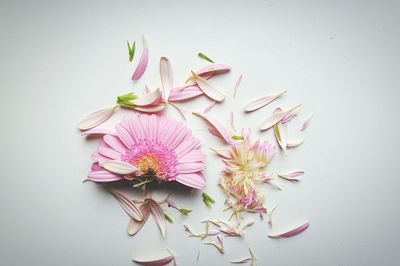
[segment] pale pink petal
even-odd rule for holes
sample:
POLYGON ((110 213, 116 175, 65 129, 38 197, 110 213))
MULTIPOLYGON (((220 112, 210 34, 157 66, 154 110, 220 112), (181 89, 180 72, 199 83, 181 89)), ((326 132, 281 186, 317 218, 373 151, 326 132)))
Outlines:
POLYGON ((78 123, 78 128, 81 130, 87 130, 95 127, 103 123, 109 119, 118 107, 118 105, 112 107, 103 109, 90 114, 82 118, 78 123))
POLYGON ((133 80, 138 80, 144 73, 147 67, 148 63, 148 49, 147 42, 144 36, 142 36, 143 48, 142 54, 139 62, 133 74, 132 79, 133 80))
POLYGON ((297 170, 299 171, 295 171, 286 173, 278 173, 278 176, 287 180, 292 181, 299 181, 298 177, 304 174, 304 171, 302 170, 297 170))
MULTIPOLYGON (((196 70, 196 74, 200 76, 205 79, 208 79, 217 74, 224 73, 230 71, 231 67, 227 65, 223 64, 211 64, 197 71, 196 70)), ((190 86, 196 83, 190 79, 192 78, 191 76, 186 84, 190 86)))
POLYGON ((146 107, 150 105, 153 105, 158 104, 162 96, 160 89, 156 89, 155 91, 145 94, 141 95, 138 99, 134 100, 134 105, 137 106, 142 107, 146 107))
POLYGON ((197 189, 201 189, 205 188, 206 184, 204 177, 200 174, 195 173, 191 173, 189 174, 178 174, 175 178, 176 181, 187 186, 192 187, 197 189))
POLYGON ((243 264, 248 262, 252 259, 249 257, 246 258, 234 261, 230 261, 230 263, 235 264, 243 264))
POLYGON ((111 182, 121 180, 122 178, 120 175, 114 174, 104 170, 99 170, 101 171, 91 171, 88 175, 88 179, 95 182, 111 182))
POLYGON ((201 162, 195 162, 191 163, 185 163, 179 164, 176 166, 178 173, 184 174, 187 173, 193 173, 198 172, 204 170, 204 164, 201 162))
POLYGON ((312 118, 314 114, 312 112, 307 119, 306 119, 302 125, 301 130, 301 131, 305 131, 303 130, 307 129, 308 126, 310 121, 312 118))
POLYGON ((206 242, 203 244, 207 244, 215 246, 220 252, 220 253, 224 253, 224 248, 223 239, 222 237, 218 235, 217 238, 217 242, 206 242))
POLYGON ((206 156, 199 150, 192 150, 192 151, 181 157, 178 162, 181 164, 183 163, 194 162, 203 162, 206 158, 206 156))
POLYGON ((169 263, 173 260, 174 260, 174 256, 170 255, 159 259, 146 260, 134 259, 133 260, 134 262, 141 265, 150 266, 160 266, 165 265, 169 263))
POLYGON ((293 110, 294 110, 300 107, 302 105, 298 105, 286 111, 282 111, 274 114, 266 119, 262 124, 260 127, 260 130, 263 131, 268 129, 272 127, 277 123, 279 122, 287 115, 293 110))
POLYGON ((228 144, 232 143, 231 142, 231 139, 229 134, 225 127, 219 122, 215 119, 207 114, 201 113, 193 112, 193 114, 198 116, 202 118, 215 128, 219 134, 220 137, 228 144))
POLYGON ((146 136, 145 130, 143 128, 139 119, 139 116, 137 115, 130 115, 132 116, 125 117, 124 120, 124 126, 128 131, 127 133, 131 136, 134 141, 137 142, 140 140, 145 138, 146 136))
POLYGON ((242 77, 242 75, 240 75, 235 84, 233 98, 236 98, 237 92, 239 87, 241 83, 242 77))
POLYGON ((159 204, 153 200, 149 200, 148 205, 149 203, 150 212, 160 230, 161 233, 164 238, 165 238, 166 228, 166 223, 165 219, 164 212, 159 204))
POLYGON ((285 124, 289 122, 295 117, 296 117, 301 110, 302 108, 302 106, 298 106, 298 107, 292 110, 288 113, 289 114, 285 116, 281 121, 282 124, 285 124))
POLYGON ((261 98, 254 100, 247 104, 246 108, 245 106, 245 111, 247 112, 251 112, 259 109, 267 105, 287 92, 288 91, 283 91, 273 95, 265 96, 261 98))
POLYGON ((287 148, 289 149, 297 147, 301 145, 304 141, 305 140, 297 140, 293 141, 287 141, 287 148))
POLYGON ((144 107, 134 107, 134 110, 145 113, 157 113, 163 111, 165 109, 166 105, 165 103, 160 103, 156 105, 152 105, 144 107))
POLYGON ((164 57, 160 57, 160 73, 162 86, 164 95, 164 99, 168 102, 169 97, 171 91, 173 87, 173 74, 171 65, 168 58, 164 57))
POLYGON ((203 91, 196 85, 191 85, 193 86, 185 87, 185 88, 181 90, 178 88, 173 88, 169 97, 169 101, 183 101, 199 96, 203 94, 203 91))
POLYGON ((176 147, 175 152, 179 160, 181 158, 189 152, 193 150, 198 148, 200 145, 200 141, 197 139, 188 139, 179 144, 177 148, 176 147))
POLYGON ((297 226, 293 229, 279 233, 277 233, 269 234, 268 237, 275 238, 286 238, 295 236, 301 233, 306 230, 309 226, 309 223, 307 222, 299 226, 297 226))
POLYGON ((138 170, 137 168, 129 163, 121 161, 111 160, 103 163, 102 166, 105 169, 113 173, 117 174, 126 175, 134 173, 138 170))
POLYGON ((113 149, 102 146, 99 146, 98 149, 98 153, 108 158, 116 160, 121 160, 121 154, 113 149))
POLYGON ((223 149, 209 148, 213 151, 220 156, 226 158, 231 158, 230 149, 223 149))
POLYGON ((126 147, 131 147, 136 141, 134 140, 132 135, 125 126, 126 125, 120 124, 119 123, 116 127, 117 132, 119 139, 123 142, 126 147))
POLYGON ((213 101, 209 104, 211 105, 209 105, 204 109, 203 113, 207 113, 214 107, 217 102, 215 101, 213 101))
POLYGON ((175 134, 166 142, 169 146, 169 147, 173 149, 177 147, 184 139, 187 139, 187 136, 192 134, 191 133, 190 130, 184 125, 180 126, 182 127, 176 129, 175 134))
POLYGON ((225 97, 224 94, 214 87, 215 86, 205 79, 199 76, 194 72, 192 70, 193 77, 200 89, 210 98, 218 102, 219 102, 223 101, 225 97))
POLYGON ((125 153, 127 148, 122 141, 118 137, 110 135, 105 135, 103 138, 104 142, 108 144, 111 148, 122 154, 124 154, 125 153))
POLYGON ((128 226, 128 234, 132 236, 136 234, 143 226, 146 222, 150 214, 150 210, 148 205, 149 204, 145 203, 140 206, 141 213, 142 211, 143 218, 141 221, 133 220, 135 219, 130 219, 128 226))
POLYGON ((82 136, 97 135, 111 135, 115 136, 118 134, 113 130, 97 128, 93 128, 93 129, 88 130, 81 133, 82 136))
POLYGON ((237 131, 235 126, 234 117, 234 113, 232 112, 230 112, 230 116, 229 118, 232 131, 236 132, 237 131))
POLYGON ((150 140, 155 140, 157 139, 158 129, 158 120, 157 122, 158 117, 156 115, 152 114, 148 119, 147 130, 147 138, 150 140))
POLYGON ((140 209, 125 195, 123 193, 116 191, 111 191, 111 192, 116 199, 117 199, 121 206, 125 211, 131 218, 136 220, 139 221, 143 220, 143 216, 140 209))

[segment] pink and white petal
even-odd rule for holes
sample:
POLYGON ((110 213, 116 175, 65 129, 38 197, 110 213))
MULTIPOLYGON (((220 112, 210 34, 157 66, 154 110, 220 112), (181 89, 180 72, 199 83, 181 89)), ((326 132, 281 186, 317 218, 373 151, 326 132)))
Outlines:
POLYGON ((125 124, 118 124, 116 127, 116 128, 118 135, 119 139, 123 142, 126 147, 130 147, 136 142, 133 138, 131 134, 130 134, 128 130, 124 125, 125 124))
POLYGON ((153 200, 151 200, 147 203, 149 204, 150 212, 157 225, 158 226, 163 237, 165 238, 166 230, 166 224, 164 212, 159 204, 153 200))
POLYGON ((281 96, 287 92, 288 91, 283 91, 273 95, 265 96, 252 101, 246 105, 245 110, 247 112, 251 112, 259 109, 267 105, 281 96))
POLYGON ((302 105, 298 105, 286 111, 283 111, 275 113, 264 121, 260 127, 261 132, 262 131, 267 130, 272 127, 279 122, 287 115, 292 111, 300 107, 302 105))
POLYGON ((193 188, 199 189, 203 189, 207 186, 206 185, 205 179, 201 173, 192 173, 188 174, 178 174, 175 178, 176 181, 182 184, 193 188))
POLYGON ((295 236, 301 233, 306 230, 309 226, 309 224, 310 223, 306 222, 302 224, 298 226, 297 226, 292 229, 278 233, 272 233, 268 235, 268 237, 275 238, 286 238, 295 236))
POLYGON ((225 98, 224 94, 217 89, 214 85, 207 80, 199 76, 194 72, 192 70, 193 77, 199 87, 207 96, 215 101, 220 102, 222 102, 225 98))
POLYGON ((94 163, 93 163, 91 167, 91 171, 98 171, 105 170, 96 162, 94 163))
POLYGON ((93 171, 89 172, 88 177, 89 180, 96 182, 109 182, 118 181, 122 179, 123 178, 119 175, 108 172, 110 171, 103 170, 99 170, 101 171, 93 171))
POLYGON ((197 162, 202 162, 206 160, 206 157, 204 153, 199 150, 193 150, 188 153, 180 158, 179 157, 178 163, 180 164, 184 163, 197 162))
POLYGON ((155 140, 157 139, 158 129, 158 117, 155 115, 153 114, 148 117, 147 126, 147 138, 150 140, 155 140))
POLYGON ((193 138, 181 142, 177 147, 175 150, 175 152, 177 155, 178 159, 182 158, 185 155, 191 151, 198 148, 200 145, 200 141, 197 139, 193 138))
POLYGON ((225 127, 217 120, 209 115, 207 114, 195 112, 193 112, 193 114, 202 118, 212 126, 216 129, 219 134, 220 137, 228 144, 232 143, 231 142, 231 139, 229 134, 225 127))
POLYGON ((230 155, 231 150, 229 149, 223 149, 209 148, 213 151, 218 155, 224 158, 231 158, 231 153, 230 155))
POLYGON ((138 99, 134 100, 134 105, 136 106, 145 107, 151 105, 157 104, 161 98, 162 96, 160 89, 156 89, 155 91, 151 92, 141 95, 138 99))
POLYGON ((108 160, 102 164, 102 167, 108 171, 116 174, 125 175, 129 175, 134 173, 139 170, 133 165, 127 162, 112 160, 108 160))
POLYGON ((160 60, 160 74, 163 92, 164 99, 168 102, 169 97, 171 91, 173 87, 173 73, 171 65, 169 59, 165 57, 161 57, 160 60))
POLYGON ((115 106, 99 110, 83 117, 78 123, 78 128, 81 130, 87 130, 95 127, 103 123, 109 119, 113 114, 118 107, 118 105, 115 106))
POLYGON ((148 63, 148 49, 147 42, 144 36, 142 36, 143 48, 142 54, 138 64, 133 74, 132 79, 133 80, 138 80, 144 73, 147 67, 148 63))
POLYGON ((122 141, 118 137, 109 135, 105 135, 103 138, 104 142, 108 144, 111 148, 117 151, 121 154, 123 154, 126 152, 127 148, 122 141))
POLYGON ((156 105, 152 105, 144 107, 135 107, 134 110, 144 113, 157 113, 163 111, 165 109, 166 105, 165 103, 159 103, 156 105))
POLYGON ((174 261, 174 256, 170 255, 167 256, 159 259, 143 260, 137 259, 133 259, 134 262, 141 265, 150 266, 161 266, 169 264, 173 259, 174 261))
POLYGON ((200 162, 194 162, 190 163, 185 163, 179 164, 176 166, 178 173, 183 174, 188 173, 192 173, 199 172, 204 170, 204 163, 200 162))
POLYGON ((175 88, 171 90, 171 93, 169 97, 169 101, 183 101, 194 98, 203 94, 204 94, 197 85, 193 85, 180 90, 179 88, 175 88))
POLYGON ((143 220, 143 216, 140 209, 124 194, 120 192, 116 191, 111 191, 112 195, 116 198, 121 206, 125 211, 131 218, 136 220, 139 221, 143 220))
POLYGON ((128 131, 133 138, 137 142, 142 139, 145 139, 146 137, 146 132, 142 125, 138 115, 135 114, 128 117, 124 121, 126 126, 125 126, 128 130, 128 131))
POLYGON ((112 148, 108 148, 103 146, 99 146, 98 149, 98 153, 108 158, 121 161, 121 154, 113 149, 112 148))
POLYGON ((141 210, 143 217, 144 218, 140 221, 138 221, 134 219, 130 219, 128 226, 128 234, 132 236, 136 234, 143 226, 146 222, 147 221, 150 214, 150 210, 148 205, 149 204, 145 203, 141 205, 139 209, 141 210))

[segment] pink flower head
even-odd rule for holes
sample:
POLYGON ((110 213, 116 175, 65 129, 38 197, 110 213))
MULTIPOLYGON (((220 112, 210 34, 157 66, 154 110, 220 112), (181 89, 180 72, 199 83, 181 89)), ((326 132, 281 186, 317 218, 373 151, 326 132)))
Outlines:
POLYGON ((205 179, 202 173, 204 166, 205 155, 199 149, 200 145, 200 141, 194 138, 191 132, 184 124, 166 116, 162 116, 142 114, 140 115, 135 114, 125 117, 123 121, 116 126, 116 132, 113 134, 106 134, 100 143, 97 150, 92 156, 95 161, 91 171, 88 176, 88 179, 96 182, 107 182, 121 180, 121 179, 148 178, 154 179, 158 181, 176 181, 190 187, 201 189, 206 186, 205 179), (123 163, 127 163, 137 168, 136 172, 126 175, 119 174, 105 169, 102 165, 109 161, 119 161, 123 163))

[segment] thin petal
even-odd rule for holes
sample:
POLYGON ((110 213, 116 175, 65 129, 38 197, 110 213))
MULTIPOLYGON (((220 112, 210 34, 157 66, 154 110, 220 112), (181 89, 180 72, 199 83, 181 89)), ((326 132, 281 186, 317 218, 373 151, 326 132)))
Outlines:
POLYGON ((215 101, 213 101, 209 104, 211 105, 209 105, 204 109, 203 113, 207 113, 214 107, 217 102, 215 101))
POLYGON ((187 186, 198 189, 202 189, 205 188, 206 184, 204 177, 199 173, 190 173, 188 174, 179 174, 175 177, 176 179, 175 180, 180 183, 187 186))
POLYGON ((82 136, 97 135, 111 135, 115 136, 118 134, 113 130, 97 128, 93 128, 93 129, 88 130, 81 133, 82 136))
POLYGON ((192 71, 192 72, 194 79, 201 90, 210 98, 218 102, 219 102, 223 101, 225 97, 223 93, 222 93, 213 86, 210 82, 196 74, 196 73, 192 71))
POLYGON ((88 175, 88 179, 95 182, 111 182, 120 180, 123 178, 119 175, 108 172, 110 171, 103 170, 99 170, 101 171, 91 171, 88 175))
POLYGON ((305 140, 300 139, 302 140, 288 141, 287 142, 287 148, 289 149, 297 147, 301 145, 304 141, 305 140))
POLYGON ((233 98, 236 98, 237 92, 239 87, 241 83, 242 77, 242 75, 240 75, 235 84, 233 98))
POLYGON ((165 238, 166 228, 166 223, 164 213, 161 207, 158 203, 153 200, 150 200, 149 202, 150 212, 160 230, 161 233, 164 238, 165 238))
POLYGON ((130 133, 127 128, 126 124, 118 124, 116 127, 116 128, 118 135, 119 139, 123 142, 126 147, 130 147, 136 142, 133 138, 133 134, 130 134, 130 133))
POLYGON ((225 127, 219 122, 215 119, 207 114, 201 113, 193 112, 193 114, 202 118, 208 122, 219 134, 220 137, 228 144, 232 143, 231 142, 231 139, 229 134, 225 127))
MULTIPOLYGON (((225 73, 231 70, 231 68, 229 65, 223 64, 211 64, 197 71, 196 70, 196 74, 204 78, 204 79, 208 79, 217 74, 225 73)), ((193 78, 191 77, 190 76, 186 84, 188 86, 196 84, 196 82, 191 80, 193 78)))
POLYGON ((144 73, 147 67, 148 63, 148 49, 147 42, 144 36, 142 36, 143 48, 142 54, 139 62, 133 74, 132 79, 133 80, 138 80, 144 73))
POLYGON ((174 256, 170 255, 159 259, 147 260, 145 260, 133 259, 134 262, 141 265, 150 266, 159 266, 166 265, 172 261, 173 259, 174 261, 174 256))
POLYGON ((245 106, 245 111, 247 112, 251 112, 259 109, 267 105, 287 92, 288 91, 283 91, 273 95, 265 96, 261 98, 254 100, 247 104, 246 108, 245 106))
POLYGON ((287 173, 278 173, 278 176, 287 180, 292 181, 296 181, 300 180, 297 178, 305 173, 304 172, 303 170, 297 170, 299 171, 295 171, 287 173))
MULTIPOLYGON (((286 141, 287 129, 287 125, 280 122, 279 122, 273 126, 274 134, 277 141, 282 150, 286 153, 287 144, 286 141)), ((274 114, 278 113, 282 111, 281 108, 276 108, 274 112, 274 114)))
POLYGON ((157 104, 160 100, 162 96, 160 89, 156 89, 156 90, 146 94, 141 95, 138 99, 134 100, 134 104, 135 106, 144 107, 151 105, 157 104))
POLYGON ((164 99, 168 102, 169 97, 171 91, 173 87, 173 74, 171 65, 169 59, 165 57, 161 57, 160 60, 160 72, 162 87, 164 95, 164 99))
POLYGON ((294 110, 300 106, 302 105, 298 105, 286 111, 283 111, 276 113, 269 117, 264 121, 260 127, 260 130, 263 131, 268 129, 272 127, 279 122, 287 115, 293 110, 294 110))
POLYGON ((150 210, 148 205, 149 204, 145 203, 140 206, 141 213, 142 211, 143 219, 140 221, 138 221, 134 219, 130 219, 128 226, 128 234, 132 236, 136 234, 143 226, 146 222, 150 214, 150 210))
POLYGON ((102 167, 105 169, 113 173, 117 174, 126 175, 131 174, 137 171, 138 169, 134 166, 126 162, 113 160, 103 162, 102 167))
POLYGON ((125 211, 131 218, 136 220, 139 221, 143 220, 143 216, 141 210, 126 196, 123 193, 115 191, 112 191, 113 196, 117 199, 121 206, 125 211))
POLYGON ((287 231, 281 232, 282 233, 277 233, 269 234, 268 237, 275 238, 286 238, 295 236, 301 233, 306 230, 309 226, 309 223, 307 222, 303 224, 287 231))
POLYGON ((103 109, 90 114, 84 117, 79 121, 77 127, 81 130, 87 130, 95 127, 103 123, 109 119, 117 108, 118 108, 118 104, 116 106, 108 108, 103 109))
POLYGON ((315 113, 311 113, 307 119, 306 119, 302 125, 301 130, 301 131, 305 131, 303 130, 307 129, 308 126, 310 121, 312 118, 314 114, 315 113))

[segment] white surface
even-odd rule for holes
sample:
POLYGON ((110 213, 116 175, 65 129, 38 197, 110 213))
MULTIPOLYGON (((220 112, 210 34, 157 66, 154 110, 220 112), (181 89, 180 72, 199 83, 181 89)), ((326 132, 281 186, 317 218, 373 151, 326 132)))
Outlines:
MULTIPOLYGON (((399 186, 398 163, 399 67, 399 5, 394 1, 220 1, 92 1, 0 1, 0 85, 1 95, 0 114, 1 122, 0 265, 132 265, 132 256, 156 255, 168 246, 177 253, 179 265, 195 265, 197 252, 201 249, 199 265, 229 265, 229 261, 247 255, 247 245, 254 250, 260 265, 398 265, 399 186), (274 218, 276 226, 307 219, 312 223, 309 230, 293 239, 275 240, 268 238, 266 221, 258 221, 242 239, 225 239, 226 254, 221 256, 215 248, 201 244, 200 240, 188 238, 181 224, 186 221, 199 231, 201 218, 216 216, 224 217, 222 192, 215 186, 223 164, 208 151, 208 146, 219 144, 218 140, 209 135, 203 122, 190 115, 190 111, 203 109, 209 102, 205 97, 182 106, 189 114, 189 124, 199 138, 204 140, 203 150, 209 154, 207 164, 208 192, 218 200, 216 206, 209 211, 201 201, 200 194, 182 193, 176 197, 176 201, 194 210, 186 219, 171 211, 176 223, 168 225, 167 240, 162 240, 153 221, 148 222, 136 237, 127 237, 126 230, 128 218, 114 199, 96 184, 81 182, 90 167, 90 155, 98 141, 83 139, 75 127, 76 121, 84 114, 112 104, 116 96, 131 90, 142 91, 145 82, 154 87, 159 86, 158 60, 161 55, 171 58, 177 82, 183 81, 190 70, 207 64, 195 56, 200 50, 220 62, 232 65, 232 72, 213 80, 230 95, 237 77, 244 74, 237 101, 230 99, 212 109, 212 114, 227 122, 229 110, 235 109, 237 126, 256 127, 278 105, 286 107, 299 103, 304 103, 303 113, 291 125, 290 137, 305 137, 304 145, 272 161, 272 169, 305 169, 306 175, 298 185, 281 181, 284 191, 278 192, 267 188, 267 207, 278 203, 274 218), (130 77, 142 48, 138 42, 135 64, 129 63, 126 39, 139 41, 142 32, 148 36, 150 48, 150 64, 140 82, 132 83, 130 77), (242 114, 241 109, 250 99, 277 91, 282 88, 290 90, 287 95, 267 108, 248 115, 242 114), (301 122, 312 111, 316 112, 309 129, 303 133, 298 132, 301 122)), ((116 122, 124 115, 120 112, 109 124, 116 122)), ((270 133, 260 135, 274 141, 270 133)), ((171 108, 168 113, 180 119, 171 108)))

